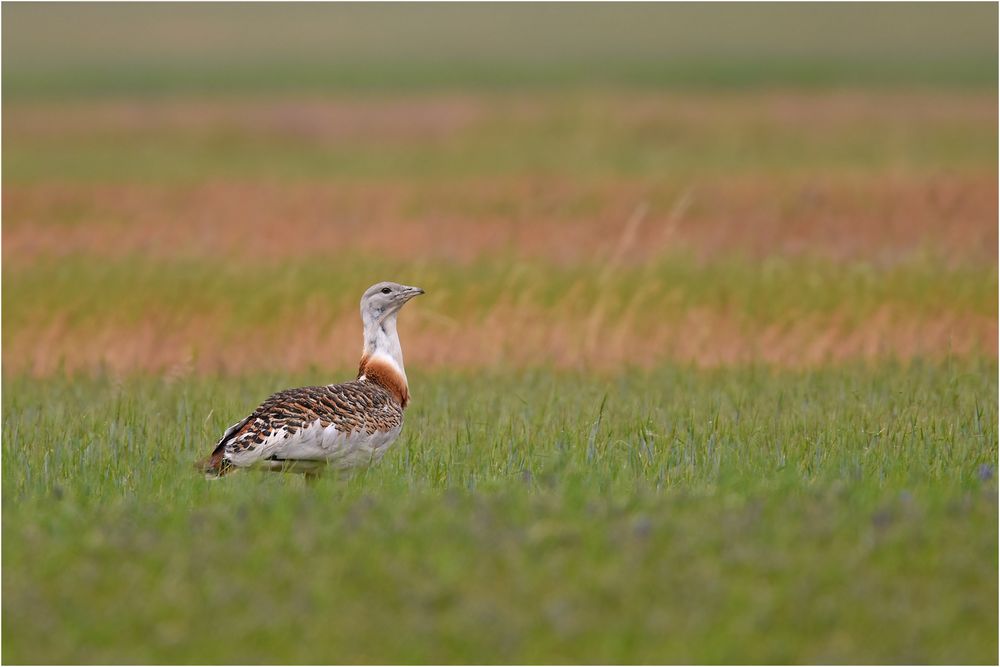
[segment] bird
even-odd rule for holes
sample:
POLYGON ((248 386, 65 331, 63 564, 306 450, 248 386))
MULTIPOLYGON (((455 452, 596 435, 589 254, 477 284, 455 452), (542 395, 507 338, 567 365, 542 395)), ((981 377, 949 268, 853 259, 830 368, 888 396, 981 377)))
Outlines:
POLYGON ((357 378, 346 383, 301 387, 277 392, 265 400, 245 418, 226 429, 210 456, 196 464, 208 479, 218 479, 238 469, 254 467, 272 471, 303 473, 310 483, 326 468, 347 469, 378 463, 401 433, 403 414, 411 399, 397 327, 397 317, 402 307, 413 298, 425 293, 423 289, 392 282, 379 282, 365 290, 360 302, 364 342, 357 378))

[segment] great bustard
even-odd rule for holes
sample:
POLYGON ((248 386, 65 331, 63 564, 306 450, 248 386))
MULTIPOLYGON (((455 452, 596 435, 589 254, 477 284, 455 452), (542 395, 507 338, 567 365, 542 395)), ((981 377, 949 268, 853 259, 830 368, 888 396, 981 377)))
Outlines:
POLYGON ((397 329, 397 315, 404 304, 424 290, 391 282, 381 282, 369 288, 361 298, 361 312, 364 329, 364 345, 357 378, 344 384, 305 387, 278 392, 267 399, 247 417, 227 429, 209 458, 199 464, 207 478, 217 478, 236 468, 256 466, 271 470, 302 472, 311 477, 327 466, 343 469, 378 462, 401 433, 404 409, 410 398, 397 329))

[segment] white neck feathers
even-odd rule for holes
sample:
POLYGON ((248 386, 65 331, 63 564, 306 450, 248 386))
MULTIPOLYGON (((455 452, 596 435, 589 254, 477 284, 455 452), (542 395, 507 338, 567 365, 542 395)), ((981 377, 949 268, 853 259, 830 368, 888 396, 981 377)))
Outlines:
POLYGON ((376 382, 390 392, 403 407, 409 401, 408 385, 403 362, 403 356, 396 326, 397 312, 390 312, 381 317, 364 317, 364 344, 363 353, 359 368, 359 379, 376 382))

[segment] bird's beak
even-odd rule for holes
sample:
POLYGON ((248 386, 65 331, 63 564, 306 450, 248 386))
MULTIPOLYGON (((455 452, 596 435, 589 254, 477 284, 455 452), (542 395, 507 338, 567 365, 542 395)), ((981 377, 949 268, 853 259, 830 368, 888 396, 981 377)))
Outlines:
POLYGON ((416 296, 424 294, 425 292, 422 288, 410 286, 407 286, 404 292, 404 295, 407 300, 411 299, 416 296))

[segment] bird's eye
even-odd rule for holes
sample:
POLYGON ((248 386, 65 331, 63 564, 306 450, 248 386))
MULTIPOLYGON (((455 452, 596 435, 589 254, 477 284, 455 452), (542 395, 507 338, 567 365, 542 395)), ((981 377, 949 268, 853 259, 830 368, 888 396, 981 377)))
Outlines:
POLYGON ((381 290, 381 291, 383 294, 387 294, 391 293, 391 289, 387 287, 386 287, 381 290))

